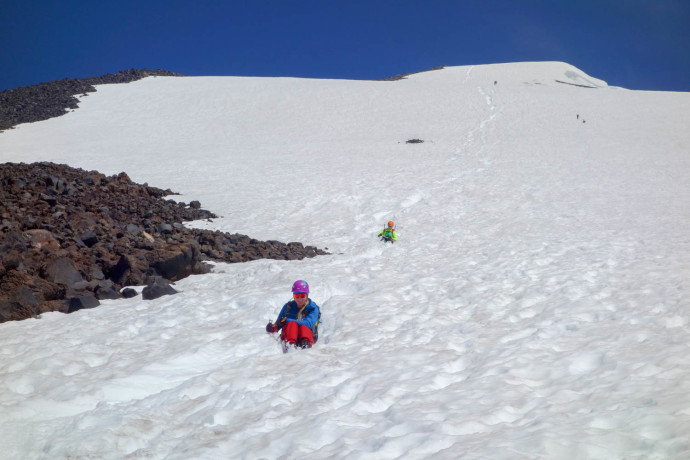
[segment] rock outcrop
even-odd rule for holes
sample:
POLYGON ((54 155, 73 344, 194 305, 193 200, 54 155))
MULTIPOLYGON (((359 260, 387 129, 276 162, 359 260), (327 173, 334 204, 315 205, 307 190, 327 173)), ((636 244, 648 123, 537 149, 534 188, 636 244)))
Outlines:
POLYGON ((182 203, 167 198, 175 192, 133 183, 125 172, 113 176, 46 162, 30 164, 0 163, 0 322, 25 319, 50 311, 71 312, 99 305, 99 300, 132 296, 132 291, 121 292, 125 286, 151 286, 146 293, 147 298, 174 292, 163 285, 194 274, 209 273, 211 266, 206 261, 242 262, 264 258, 287 260, 301 259, 327 253, 312 246, 274 241, 259 241, 244 235, 185 228, 181 222, 215 218, 214 214, 201 208, 200 202, 182 203))
POLYGON ((82 95, 96 91, 94 85, 117 83, 126 83, 144 78, 148 76, 182 76, 182 75, 163 70, 131 69, 97 77, 90 77, 78 79, 64 79, 11 89, 0 92, 0 132, 13 127, 19 124, 40 121, 66 114, 71 109, 76 109, 78 105, 77 95, 82 95))

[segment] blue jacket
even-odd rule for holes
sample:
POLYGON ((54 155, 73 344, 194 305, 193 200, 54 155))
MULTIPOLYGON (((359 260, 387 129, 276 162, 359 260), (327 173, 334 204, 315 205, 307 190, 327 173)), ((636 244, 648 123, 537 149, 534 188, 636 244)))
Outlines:
POLYGON ((310 299, 308 301, 300 315, 296 302, 293 300, 286 303, 282 308, 275 323, 281 327, 285 324, 280 321, 284 318, 288 321, 295 321, 300 325, 304 325, 308 327, 313 331, 314 327, 319 319, 320 314, 320 310, 317 304, 310 299))

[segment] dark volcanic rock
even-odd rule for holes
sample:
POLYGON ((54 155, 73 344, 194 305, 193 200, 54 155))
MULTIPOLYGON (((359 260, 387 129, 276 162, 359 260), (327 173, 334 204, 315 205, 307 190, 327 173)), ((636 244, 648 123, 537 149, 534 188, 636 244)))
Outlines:
POLYGON ((0 92, 0 132, 19 124, 40 121, 66 114, 69 110, 78 108, 78 100, 75 96, 85 94, 96 91, 93 85, 116 83, 126 83, 144 78, 148 76, 182 76, 182 75, 163 70, 131 69, 112 74, 108 74, 98 77, 92 77, 77 79, 65 79, 42 83, 35 85, 11 89, 0 92))
POLYGON ((160 277, 156 277, 153 281, 146 286, 142 291, 142 298, 145 300, 151 300, 167 295, 172 295, 177 293, 178 291, 173 288, 168 281, 160 277))
POLYGON ((84 309, 94 308, 100 305, 100 303, 93 294, 87 292, 77 296, 73 297, 68 300, 69 305, 68 314, 79 310, 84 309))
POLYGON ((174 282, 192 274, 208 273, 212 267, 205 261, 242 262, 263 258, 295 260, 327 253, 312 246, 274 241, 259 241, 244 235, 223 233, 216 231, 184 228, 181 222, 214 218, 214 214, 201 208, 198 202, 186 206, 164 197, 174 195, 172 191, 133 183, 125 173, 108 177, 95 171, 86 171, 52 163, 16 164, 0 164, 0 294, 0 322, 34 317, 43 312, 52 311, 70 312, 97 306, 98 300, 126 297, 137 291, 122 289, 126 286, 144 286, 153 276, 174 282))
POLYGON ((118 299, 122 297, 120 293, 113 282, 109 280, 104 280, 99 283, 95 286, 94 291, 96 295, 97 299, 101 300, 106 299, 118 299))
POLYGON ((42 278, 50 282, 57 284, 61 284, 69 287, 79 282, 83 281, 83 278, 70 259, 66 257, 62 257, 51 261, 43 267, 39 273, 42 278))
POLYGON ((165 278, 174 281, 184 278, 194 273, 199 273, 208 272, 203 267, 197 267, 200 253, 199 246, 195 241, 188 244, 169 244, 161 248, 152 250, 148 254, 149 265, 152 267, 165 278))
POLYGON ((123 298, 132 298, 139 294, 137 292, 137 291, 131 288, 124 288, 121 293, 123 298))

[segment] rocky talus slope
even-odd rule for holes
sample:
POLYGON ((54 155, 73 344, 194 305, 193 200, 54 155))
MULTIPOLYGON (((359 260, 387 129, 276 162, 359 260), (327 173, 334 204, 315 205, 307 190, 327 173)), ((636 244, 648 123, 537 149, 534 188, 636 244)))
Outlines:
POLYGON ((327 254, 322 250, 296 242, 258 241, 245 235, 186 228, 182 222, 216 217, 197 202, 185 203, 167 199, 174 192, 135 183, 124 173, 113 176, 52 163, 6 163, 0 165, 0 322, 30 318, 49 311, 69 312, 97 306, 100 300, 136 295, 136 291, 122 288, 129 286, 147 286, 142 293, 146 299, 176 292, 168 283, 190 275, 208 273, 212 267, 206 261, 241 262, 263 258, 290 260, 327 254))
POLYGON ((5 90, 0 92, 0 132, 11 128, 19 124, 40 121, 63 115, 74 109, 78 109, 78 100, 76 96, 83 95, 96 91, 95 85, 117 83, 126 83, 150 76, 183 76, 176 73, 164 70, 131 69, 107 75, 77 79, 68 78, 12 89, 5 90))

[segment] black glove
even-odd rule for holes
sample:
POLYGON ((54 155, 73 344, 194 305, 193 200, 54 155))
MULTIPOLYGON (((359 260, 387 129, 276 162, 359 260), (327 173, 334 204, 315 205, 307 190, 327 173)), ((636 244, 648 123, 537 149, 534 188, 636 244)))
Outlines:
POLYGON ((273 323, 269 321, 266 326, 266 332, 268 333, 272 333, 277 332, 277 326, 273 324, 273 323))

